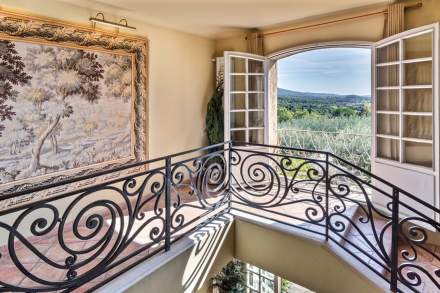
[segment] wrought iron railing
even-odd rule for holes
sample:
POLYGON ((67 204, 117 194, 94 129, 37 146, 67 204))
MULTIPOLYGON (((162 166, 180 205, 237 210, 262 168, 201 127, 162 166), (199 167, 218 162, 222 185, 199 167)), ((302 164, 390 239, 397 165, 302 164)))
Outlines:
POLYGON ((409 291, 420 292, 429 288, 440 290, 439 280, 440 246, 437 250, 440 210, 378 177, 329 152, 255 144, 240 144, 225 143, 121 167, 116 169, 11 194, 3 194, 0 201, 49 190, 57 190, 60 186, 90 181, 97 176, 112 178, 105 182, 50 197, 40 198, 0 212, 0 291, 39 292, 57 291, 94 290, 154 255, 170 249, 174 242, 232 209, 283 223, 318 235, 340 247, 389 283, 392 291, 409 291), (114 177, 122 170, 134 170, 132 174, 114 177), (3 274, 1 268, 8 268, 9 275, 3 274), (9 277, 14 270, 16 278, 9 277))
POLYGON ((283 223, 321 236, 334 243, 354 257, 383 279, 390 283, 390 289, 395 292, 435 292, 440 290, 440 235, 439 210, 411 194, 340 157, 328 152, 266 145, 247 144, 247 147, 233 148, 231 160, 232 176, 231 180, 232 208, 236 210, 283 223))

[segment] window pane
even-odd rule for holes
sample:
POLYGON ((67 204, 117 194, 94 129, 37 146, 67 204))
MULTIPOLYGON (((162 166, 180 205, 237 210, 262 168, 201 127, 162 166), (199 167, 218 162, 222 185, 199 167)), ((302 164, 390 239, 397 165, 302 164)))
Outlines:
POLYGON ((250 271, 247 272, 248 278, 248 282, 247 286, 253 289, 258 290, 259 290, 259 285, 260 287, 259 280, 259 275, 254 273, 250 271))
POLYGON ((230 125, 231 128, 242 128, 246 127, 246 112, 231 112, 230 115, 231 122, 230 125))
POLYGON ((391 66, 383 66, 377 67, 377 85, 378 87, 399 86, 399 65, 393 65, 391 66))
POLYGON ((231 91, 246 91, 246 76, 240 75, 232 75, 230 76, 231 86, 231 91))
POLYGON ((404 107, 404 112, 432 112, 432 89, 405 89, 404 92, 404 100, 405 98, 404 107))
POLYGON ((377 117, 377 133, 379 134, 388 135, 399 136, 399 128, 400 130, 399 121, 399 115, 385 114, 378 114, 377 117))
POLYGON ((231 57, 231 73, 246 73, 246 59, 238 57, 231 57))
POLYGON ((235 131, 231 131, 231 140, 234 141, 241 142, 245 142, 246 140, 246 131, 244 130, 237 130, 235 131))
POLYGON ((377 155, 379 158, 383 158, 391 160, 399 161, 400 160, 399 151, 399 141, 395 139, 383 138, 378 137, 377 140, 377 155))
POLYGON ((249 130, 249 142, 254 143, 258 143, 263 144, 264 142, 264 130, 262 129, 251 129, 253 130, 249 130))
POLYGON ((404 146, 405 162, 432 168, 432 144, 414 142, 404 141, 404 146))
POLYGON ((412 59, 428 57, 432 57, 432 33, 429 33, 417 36, 406 39, 403 40, 404 44, 404 59, 412 59))
POLYGON ((266 279, 264 278, 262 278, 261 283, 262 281, 261 288, 261 292, 269 293, 273 293, 274 291, 274 282, 266 279))
POLYGON ((422 62, 410 63, 404 64, 404 70, 405 68, 404 74, 405 78, 404 79, 405 85, 432 85, 432 61, 427 62, 422 62))
POLYGON ((252 76, 249 76, 249 91, 264 91, 264 76, 256 75, 252 76))
POLYGON ((416 138, 425 139, 432 139, 432 116, 422 116, 408 115, 404 115, 404 137, 416 138))
POLYGON ((264 111, 249 111, 249 127, 264 127, 264 111))
POLYGON ((376 51, 376 63, 383 63, 399 61, 399 43, 397 42, 387 46, 379 48, 376 51))
POLYGON ((249 73, 263 73, 264 71, 263 72, 264 65, 263 61, 248 59, 249 73))
POLYGON ((246 94, 242 93, 238 94, 231 94, 231 109, 234 110, 242 110, 246 109, 246 94))
POLYGON ((382 111, 399 111, 399 90, 381 90, 377 91, 377 110, 382 111))
POLYGON ((264 109, 264 94, 260 93, 250 93, 249 96, 249 109, 264 109))

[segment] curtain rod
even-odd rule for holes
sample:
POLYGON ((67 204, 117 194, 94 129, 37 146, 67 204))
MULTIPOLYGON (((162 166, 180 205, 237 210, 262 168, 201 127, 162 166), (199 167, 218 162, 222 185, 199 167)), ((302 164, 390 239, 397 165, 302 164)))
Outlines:
MULTIPOLYGON (((354 16, 348 17, 332 20, 322 22, 309 25, 300 26, 296 27, 283 29, 281 30, 263 33, 259 34, 262 36, 266 36, 283 33, 298 30, 311 28, 336 23, 352 20, 362 18, 383 14, 388 14, 387 9, 383 9, 383 10, 372 12, 361 14, 354 16)), ((405 8, 419 8, 423 6, 422 1, 417 1, 419 2, 405 4, 405 8)))

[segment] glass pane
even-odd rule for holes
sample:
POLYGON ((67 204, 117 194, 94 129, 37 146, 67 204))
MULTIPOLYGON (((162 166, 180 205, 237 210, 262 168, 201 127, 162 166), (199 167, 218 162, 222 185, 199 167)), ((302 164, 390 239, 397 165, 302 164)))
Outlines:
POLYGON ((246 76, 242 75, 232 75, 230 76, 231 86, 231 91, 246 91, 246 76))
POLYGON ((246 131, 244 130, 237 130, 235 131, 231 131, 231 139, 232 141, 241 142, 245 142, 246 140, 246 131))
POLYGON ((399 90, 381 90, 377 91, 377 110, 382 111, 399 111, 399 90))
POLYGON ((259 275, 254 273, 250 271, 247 272, 248 276, 248 284, 247 284, 250 288, 254 289, 259 290, 259 275))
POLYGON ((432 48, 433 44, 432 39, 432 33, 428 33, 421 35, 417 36, 408 38, 403 40, 404 44, 404 59, 412 59, 428 57, 432 57, 432 48))
POLYGON ((379 48, 376 49, 376 63, 385 63, 399 61, 399 43, 397 42, 387 46, 379 48))
POLYGON ((264 127, 264 111, 249 111, 249 127, 264 127))
POLYGON ((230 127, 233 128, 242 128, 246 127, 246 112, 231 112, 230 115, 230 127))
POLYGON ((264 65, 263 61, 248 59, 249 73, 264 73, 263 67, 264 69, 264 65))
POLYGON ((264 109, 264 94, 260 93, 250 93, 249 96, 249 109, 264 109))
POLYGON ((246 109, 246 94, 242 93, 238 94, 231 94, 231 109, 233 110, 237 110, 246 109))
POLYGON ((379 134, 388 135, 399 136, 399 115, 389 114, 378 114, 377 117, 377 133, 379 134))
POLYGON ((377 67, 377 85, 378 87, 397 86, 399 85, 399 65, 394 65, 390 66, 383 66, 377 67))
POLYGON ((249 142, 254 143, 264 143, 264 130, 262 129, 251 129, 253 130, 249 130, 249 142))
POLYGON ((262 287, 261 290, 262 293, 274 293, 274 282, 263 278, 261 281, 262 282, 261 287, 262 287))
POLYGON ((433 162, 432 153, 432 144, 413 142, 405 141, 404 146, 405 162, 432 168, 432 160, 433 162))
POLYGON ((432 64, 431 60, 426 62, 422 62, 410 63, 404 64, 404 76, 405 74, 404 83, 406 85, 432 85, 432 64))
POLYGON ((231 73, 246 73, 246 60, 245 58, 237 57, 231 57, 231 70, 230 68, 231 73))
POLYGON ((404 92, 404 112, 432 112, 432 89, 405 89, 404 92))
POLYGON ((399 141, 395 139, 383 138, 378 137, 377 140, 377 155, 379 158, 383 158, 398 161, 400 160, 399 151, 399 141))
POLYGON ((249 91, 264 91, 264 76, 256 75, 252 76, 252 75, 248 77, 249 79, 249 91))
POLYGON ((432 116, 422 116, 408 115, 404 115, 404 137, 416 138, 425 139, 432 139, 432 116))

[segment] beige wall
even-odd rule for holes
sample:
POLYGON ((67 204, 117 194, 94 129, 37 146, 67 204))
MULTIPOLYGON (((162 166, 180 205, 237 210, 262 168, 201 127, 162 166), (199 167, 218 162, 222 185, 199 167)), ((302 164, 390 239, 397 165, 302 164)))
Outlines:
POLYGON ((424 25, 431 24, 435 22, 440 22, 440 0, 423 0, 423 7, 415 9, 408 9, 405 14, 405 25, 406 29, 410 29, 424 25))
POLYGON ((235 218, 231 226, 226 227, 224 241, 215 241, 208 245, 204 241, 217 238, 212 234, 203 240, 191 250, 186 251, 126 291, 130 293, 153 292, 169 293, 190 292, 207 293, 211 292, 212 277, 234 257, 255 265, 285 278, 293 282, 320 293, 349 293, 353 292, 364 293, 384 292, 382 290, 318 242, 283 233, 242 220, 235 218), (193 284, 189 287, 185 275, 196 267, 194 275, 198 277, 192 279, 193 284), (198 253, 204 257, 205 263, 201 264, 200 260, 194 253, 197 247, 203 247, 198 253), (204 278, 200 271, 207 273, 204 278), (218 253, 212 253, 216 248, 217 246, 218 253), (204 265, 211 262, 210 266, 204 265))
POLYGON ((235 241, 234 222, 231 216, 228 215, 223 217, 218 218, 197 232, 198 236, 193 247, 187 250, 148 276, 125 292, 130 293, 156 292, 167 293, 176 293, 181 292, 190 293, 194 292, 207 293, 211 292, 212 277, 216 275, 234 256, 234 245, 235 241))
POLYGON ((306 239, 280 232, 248 222, 240 220, 235 220, 235 257, 243 261, 254 265, 264 269, 315 292, 330 293, 328 292, 340 293, 351 292, 364 293, 384 292, 365 277, 360 274, 321 244, 313 240, 306 239))
MULTIPOLYGON (((215 41, 209 39, 141 23, 128 19, 129 23, 137 27, 135 33, 148 38, 150 47, 149 67, 149 157, 151 158, 200 146, 206 144, 204 128, 204 119, 207 103, 213 90, 214 82, 214 65, 211 60, 215 53, 215 41)), ((87 25, 89 17, 95 15, 96 11, 52 0, 0 0, 0 8, 17 10, 29 13, 87 25)), ((106 14, 107 19, 113 19, 110 15, 106 14)), ((124 16, 119 14, 119 18, 124 16)))
MULTIPOLYGON (((305 29, 273 35, 269 35, 264 38, 264 51, 266 55, 297 46, 322 42, 341 41, 361 41, 374 42, 380 40, 383 35, 384 15, 374 15, 369 17, 316 27, 312 29, 305 29)), ((412 8, 406 10, 405 25, 406 29, 409 29, 428 24, 440 21, 440 0, 424 0, 422 8, 412 8)), ((217 40, 216 45, 216 52, 217 56, 221 56, 224 50, 233 51, 246 51, 246 42, 244 34, 243 36, 217 40)), ((310 21, 296 25, 307 25, 317 23, 310 21)), ((340 15, 337 17, 349 16, 350 14, 345 15, 340 15)), ((338 17, 324 19, 331 20, 338 17)), ((378 11, 376 9, 371 11, 378 11)))
MULTIPOLYGON (((329 25, 319 26, 312 29, 306 29, 278 34, 270 35, 264 37, 264 51, 266 55, 297 46, 322 42, 341 41, 361 41, 372 42, 381 39, 383 33, 384 15, 377 15, 352 21, 347 21, 329 25)), ((216 45, 216 53, 219 57, 223 54, 223 50, 236 51, 246 51, 246 43, 245 36, 226 39, 217 40, 216 45)), ((302 25, 309 25, 317 22, 306 22, 300 24, 302 25)), ((327 18, 328 21, 336 18, 327 18)))

